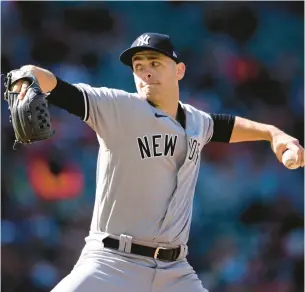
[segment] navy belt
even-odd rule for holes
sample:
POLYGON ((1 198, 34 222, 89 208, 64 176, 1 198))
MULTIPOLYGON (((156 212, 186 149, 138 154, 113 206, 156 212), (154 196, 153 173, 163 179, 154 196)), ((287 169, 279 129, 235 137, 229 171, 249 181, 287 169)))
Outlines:
MULTIPOLYGON (((170 249, 162 247, 159 247, 155 248, 141 245, 132 243, 131 248, 131 252, 129 253, 133 254, 149 257, 163 261, 164 261, 168 262, 177 260, 180 254, 180 247, 174 249, 170 249)), ((119 249, 119 240, 108 237, 103 240, 104 246, 104 247, 117 250, 119 249)))

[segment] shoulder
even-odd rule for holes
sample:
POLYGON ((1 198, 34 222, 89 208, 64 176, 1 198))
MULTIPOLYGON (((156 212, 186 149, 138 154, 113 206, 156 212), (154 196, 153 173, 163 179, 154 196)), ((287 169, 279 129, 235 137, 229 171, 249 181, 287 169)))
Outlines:
POLYGON ((93 95, 97 97, 103 97, 117 99, 124 99, 140 100, 140 98, 137 93, 131 93, 121 89, 112 88, 108 87, 94 87, 88 84, 84 83, 77 83, 73 85, 90 96, 91 95, 93 95))
POLYGON ((112 88, 104 87, 100 87, 96 90, 98 90, 107 94, 114 97, 117 97, 122 98, 120 97, 127 98, 137 100, 141 98, 135 93, 131 93, 121 89, 112 88))

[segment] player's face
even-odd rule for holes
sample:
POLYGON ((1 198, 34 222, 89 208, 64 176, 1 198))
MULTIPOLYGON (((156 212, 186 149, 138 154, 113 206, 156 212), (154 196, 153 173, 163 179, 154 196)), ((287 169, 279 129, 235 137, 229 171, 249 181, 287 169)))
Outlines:
POLYGON ((178 81, 182 79, 184 74, 184 70, 181 70, 181 67, 185 68, 183 63, 177 64, 170 58, 160 53, 152 51, 143 51, 138 53, 133 56, 133 66, 134 78, 137 90, 140 95, 150 101, 156 104, 160 103, 164 98, 170 98, 170 95, 173 91, 173 89, 178 88, 178 81))

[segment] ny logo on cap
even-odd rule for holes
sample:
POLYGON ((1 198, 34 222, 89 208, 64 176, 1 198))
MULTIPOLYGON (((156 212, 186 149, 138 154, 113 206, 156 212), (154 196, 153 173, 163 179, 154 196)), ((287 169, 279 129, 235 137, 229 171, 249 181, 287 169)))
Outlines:
POLYGON ((137 47, 138 46, 148 45, 149 43, 150 38, 146 33, 145 35, 141 35, 138 39, 137 47))

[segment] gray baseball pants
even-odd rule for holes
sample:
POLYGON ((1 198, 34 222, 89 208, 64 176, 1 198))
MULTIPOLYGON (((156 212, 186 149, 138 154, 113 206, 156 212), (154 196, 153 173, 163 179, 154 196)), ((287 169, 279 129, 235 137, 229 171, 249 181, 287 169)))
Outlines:
POLYGON ((185 258, 172 262, 164 262, 150 258, 116 251, 105 248, 101 243, 94 240, 88 240, 80 258, 72 271, 50 292, 134 292, 208 292, 202 285, 195 272, 185 258))

